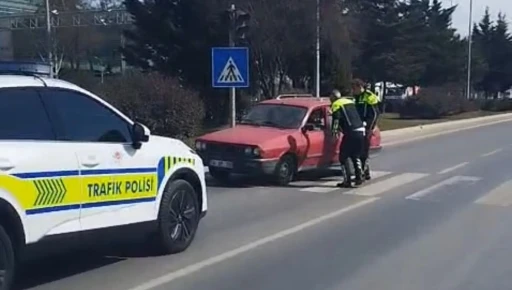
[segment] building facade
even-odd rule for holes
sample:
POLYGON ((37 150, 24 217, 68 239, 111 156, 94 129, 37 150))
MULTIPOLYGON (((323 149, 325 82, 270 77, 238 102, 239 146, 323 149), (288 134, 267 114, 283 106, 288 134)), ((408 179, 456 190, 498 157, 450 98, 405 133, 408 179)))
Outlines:
POLYGON ((4 16, 15 14, 34 13, 43 4, 43 0, 0 0, 0 60, 12 60, 13 56, 12 33, 10 29, 10 23, 8 18, 1 18, 4 16))
POLYGON ((31 13, 35 12, 37 8, 41 5, 43 1, 41 0, 0 0, 0 14, 4 14, 25 13, 31 13))

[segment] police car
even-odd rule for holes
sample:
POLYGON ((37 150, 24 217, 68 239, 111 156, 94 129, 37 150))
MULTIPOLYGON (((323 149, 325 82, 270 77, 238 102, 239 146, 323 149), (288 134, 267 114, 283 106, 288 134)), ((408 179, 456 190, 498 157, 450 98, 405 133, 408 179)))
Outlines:
POLYGON ((89 245, 90 239, 118 237, 122 238, 147 235, 152 246, 157 244, 162 253, 174 253, 184 251, 193 241, 200 219, 207 213, 207 200, 203 162, 195 152, 179 140, 152 135, 146 127, 131 120, 115 108, 97 96, 73 84, 60 80, 42 77, 49 72, 48 67, 41 64, 21 64, 0 63, 0 289, 9 289, 15 269, 20 262, 44 250, 62 248, 62 241, 77 241, 81 244, 89 245))

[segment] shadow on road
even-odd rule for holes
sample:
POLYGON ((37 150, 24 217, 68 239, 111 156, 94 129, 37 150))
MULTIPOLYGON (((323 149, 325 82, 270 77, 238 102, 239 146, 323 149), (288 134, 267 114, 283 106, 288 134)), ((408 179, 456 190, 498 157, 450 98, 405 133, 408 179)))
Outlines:
POLYGON ((76 275, 124 261, 131 258, 150 257, 160 255, 152 250, 151 247, 141 241, 134 242, 118 243, 107 246, 98 246, 92 249, 81 249, 58 254, 35 260, 24 263, 18 271, 13 289, 17 290, 28 289, 64 279, 76 275))
MULTIPOLYGON (((206 183, 208 187, 224 188, 241 188, 264 187, 279 187, 273 181, 271 177, 263 176, 258 177, 241 175, 234 175, 230 178, 229 182, 223 182, 219 181, 208 175, 207 175, 206 179, 206 183)), ((294 181, 317 181, 324 178, 329 177, 336 177, 341 175, 340 170, 331 169, 326 170, 318 170, 303 172, 299 173, 296 177, 294 181)), ((284 187, 307 187, 309 186, 294 185, 292 181, 292 183, 284 187)))

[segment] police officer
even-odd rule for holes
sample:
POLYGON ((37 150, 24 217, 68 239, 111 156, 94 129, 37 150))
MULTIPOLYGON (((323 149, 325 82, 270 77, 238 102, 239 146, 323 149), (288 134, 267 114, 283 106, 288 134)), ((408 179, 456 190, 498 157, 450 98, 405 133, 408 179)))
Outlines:
POLYGON ((361 161, 363 165, 364 177, 367 181, 371 179, 369 163, 368 159, 369 159, 370 142, 373 130, 376 126, 379 115, 379 108, 378 110, 379 101, 378 97, 372 92, 366 89, 363 81, 359 79, 355 79, 352 83, 352 92, 356 103, 356 107, 360 117, 365 124, 366 133, 361 156, 361 161))
POLYGON ((358 114, 354 101, 347 97, 342 97, 340 90, 333 90, 330 97, 331 104, 332 122, 331 128, 333 136, 338 138, 341 130, 343 134, 339 150, 339 159, 341 166, 343 179, 343 183, 338 184, 339 187, 352 187, 351 175, 349 171, 349 166, 348 162, 350 157, 354 165, 355 175, 355 185, 360 185, 363 183, 362 168, 362 164, 360 159, 361 151, 364 142, 365 128, 358 114))

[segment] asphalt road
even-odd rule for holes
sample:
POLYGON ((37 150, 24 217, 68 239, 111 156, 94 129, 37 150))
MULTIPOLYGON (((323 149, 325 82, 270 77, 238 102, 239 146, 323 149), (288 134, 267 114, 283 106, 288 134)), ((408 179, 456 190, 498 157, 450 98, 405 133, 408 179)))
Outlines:
POLYGON ((212 183, 209 188, 210 208, 193 245, 184 253, 172 256, 150 257, 141 245, 114 246, 105 253, 76 254, 52 258, 26 267, 20 276, 20 289, 57 290, 84 289, 135 290, 152 289, 173 290, 230 289, 359 290, 377 289, 382 290, 477 290, 510 290, 512 283, 512 200, 512 148, 511 121, 386 148, 371 161, 377 178, 357 190, 336 189, 334 178, 315 179, 307 175, 289 187, 279 188, 244 180, 229 188, 219 187, 212 183))

